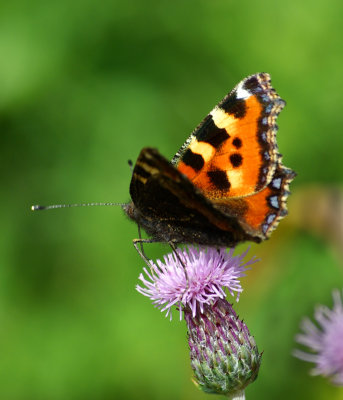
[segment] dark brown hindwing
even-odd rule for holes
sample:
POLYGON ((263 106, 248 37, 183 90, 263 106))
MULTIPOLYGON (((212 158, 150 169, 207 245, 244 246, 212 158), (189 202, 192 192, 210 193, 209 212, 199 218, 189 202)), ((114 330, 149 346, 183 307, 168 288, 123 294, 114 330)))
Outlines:
POLYGON ((134 212, 129 216, 137 221, 150 235, 159 240, 162 238, 166 241, 173 240, 177 242, 232 246, 241 241, 248 240, 260 241, 259 239, 245 233, 235 216, 231 216, 218 209, 184 176, 166 159, 155 149, 149 148, 144 148, 139 155, 134 171, 130 187, 130 192, 134 207, 134 212))

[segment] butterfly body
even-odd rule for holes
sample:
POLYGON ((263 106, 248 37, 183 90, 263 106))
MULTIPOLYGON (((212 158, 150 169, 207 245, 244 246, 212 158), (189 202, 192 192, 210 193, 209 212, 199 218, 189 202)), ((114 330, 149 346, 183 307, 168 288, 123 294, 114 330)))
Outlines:
POLYGON ((127 215, 144 229, 153 241, 181 243, 193 243, 202 245, 231 247, 240 242, 248 240, 258 242, 267 239, 282 217, 287 214, 286 201, 288 194, 288 185, 295 175, 293 171, 283 166, 276 142, 276 118, 285 104, 270 85, 269 74, 257 74, 249 77, 238 84, 211 112, 195 130, 170 162, 154 148, 143 148, 134 167, 130 188, 132 202, 122 206, 127 215))

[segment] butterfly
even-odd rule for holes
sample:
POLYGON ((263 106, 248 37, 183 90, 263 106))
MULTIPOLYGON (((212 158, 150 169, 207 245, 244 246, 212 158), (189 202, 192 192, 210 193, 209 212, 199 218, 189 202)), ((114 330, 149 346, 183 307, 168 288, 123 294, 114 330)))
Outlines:
POLYGON ((123 205, 124 213, 146 231, 151 239, 136 239, 136 242, 148 242, 189 243, 209 246, 230 247, 247 240, 257 242, 267 239, 283 217, 287 214, 286 200, 289 194, 289 184, 297 174, 283 165, 276 141, 277 124, 276 119, 285 104, 271 85, 269 73, 258 73, 244 79, 211 111, 189 137, 170 162, 155 149, 147 147, 142 149, 135 164, 130 185, 131 202, 123 205))

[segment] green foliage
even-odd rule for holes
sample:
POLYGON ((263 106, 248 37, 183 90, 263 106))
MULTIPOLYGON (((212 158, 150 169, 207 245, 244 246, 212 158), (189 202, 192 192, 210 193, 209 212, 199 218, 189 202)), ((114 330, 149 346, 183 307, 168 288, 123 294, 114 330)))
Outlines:
MULTIPOLYGON (((92 201, 127 201, 130 171, 126 160, 134 160, 143 146, 156 146, 166 157, 171 157, 209 110, 242 78, 256 72, 270 72, 275 88, 288 105, 279 117, 278 143, 286 165, 297 171, 298 176, 291 188, 294 193, 309 183, 324 185, 342 183, 342 69, 343 55, 341 45, 343 4, 339 0, 298 2, 209 0, 187 1, 65 1, 54 2, 17 0, 0 4, 0 132, 1 137, 0 322, 0 398, 8 400, 117 399, 205 399, 208 395, 199 393, 192 384, 184 322, 170 322, 134 290, 142 265, 130 242, 138 233, 119 208, 83 208, 30 213, 29 205, 92 201)), ((342 267, 327 242, 291 227, 283 230, 284 221, 269 242, 253 247, 252 251, 263 259, 247 279, 239 310, 264 353, 259 377, 247 390, 247 398, 312 399, 338 398, 337 391, 321 378, 308 377, 309 366, 290 356, 301 315, 311 315, 315 303, 331 304, 331 288, 342 287, 342 267)), ((160 245, 150 245, 146 250, 151 257, 161 256, 167 249, 160 245)))

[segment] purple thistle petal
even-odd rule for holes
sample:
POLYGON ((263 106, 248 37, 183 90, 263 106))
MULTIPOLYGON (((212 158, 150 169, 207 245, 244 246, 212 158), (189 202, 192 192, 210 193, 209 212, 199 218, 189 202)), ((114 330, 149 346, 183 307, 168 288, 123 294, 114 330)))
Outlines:
POLYGON ((163 261, 159 260, 154 263, 150 260, 150 272, 147 268, 143 268, 144 274, 140 274, 139 279, 143 285, 135 286, 138 292, 150 298, 155 306, 171 317, 171 308, 178 303, 180 312, 180 319, 182 319, 182 305, 189 307, 194 317, 199 309, 202 313, 206 304, 210 304, 219 299, 226 298, 225 288, 238 301, 242 288, 239 279, 244 276, 250 265, 258 261, 255 257, 247 262, 242 262, 248 251, 238 256, 233 256, 234 248, 228 252, 223 248, 198 248, 192 246, 182 249, 177 249, 178 257, 172 252, 163 257, 163 261), (185 273, 184 266, 187 272, 188 280, 185 273), (179 257, 184 265, 180 262, 179 257))
POLYGON ((333 383, 339 385, 343 385, 343 306, 340 291, 336 290, 333 293, 334 305, 332 310, 322 305, 317 307, 314 314, 318 327, 306 317, 300 325, 303 332, 297 335, 295 339, 299 343, 308 347, 312 353, 307 353, 298 349, 293 352, 293 355, 302 360, 315 363, 315 368, 310 372, 314 375, 322 375, 330 378, 333 383))

